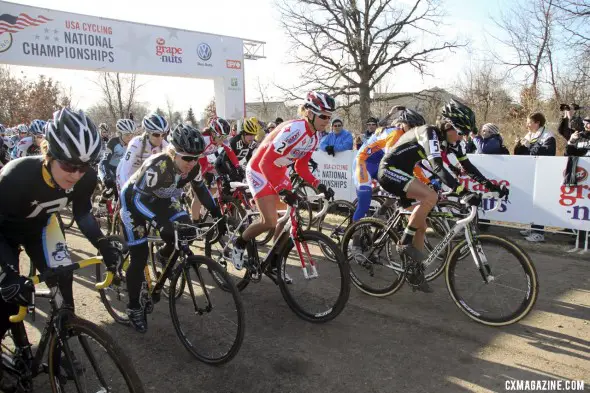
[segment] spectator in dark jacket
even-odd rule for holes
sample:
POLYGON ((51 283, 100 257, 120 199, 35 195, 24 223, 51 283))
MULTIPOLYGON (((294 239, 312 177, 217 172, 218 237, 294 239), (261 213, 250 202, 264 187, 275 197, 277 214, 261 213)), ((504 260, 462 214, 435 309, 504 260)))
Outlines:
MULTIPOLYGON (((365 143, 373 134, 376 131, 379 121, 377 118, 373 117, 369 117, 366 123, 367 129, 362 135, 362 143, 365 143)), ((357 146, 357 150, 359 147, 361 146, 357 146)))
MULTIPOLYGON (((583 131, 584 126, 582 120, 580 116, 576 115, 576 111, 572 109, 567 110, 563 111, 563 116, 558 129, 559 134, 563 136, 568 142, 573 134, 574 133, 583 131)), ((570 108, 574 107, 574 104, 568 107, 570 108)))
POLYGON ((473 139, 476 148, 475 153, 478 154, 504 154, 508 155, 509 153, 508 149, 504 145, 503 140, 499 132, 499 127, 492 123, 487 123, 482 126, 481 135, 475 136, 473 139))
POLYGON ((590 117, 585 117, 582 122, 583 125, 582 130, 576 130, 570 137, 567 144, 566 149, 566 155, 579 157, 584 156, 590 156, 590 117))
MULTIPOLYGON (((527 126, 528 132, 525 137, 518 142, 515 148, 515 154, 520 155, 545 156, 556 156, 556 142, 554 134, 545 127, 546 121, 545 117, 542 113, 536 112, 527 117, 527 126)), ((542 231, 545 227, 532 224, 532 230, 520 231, 528 242, 544 242, 544 236, 542 231)))

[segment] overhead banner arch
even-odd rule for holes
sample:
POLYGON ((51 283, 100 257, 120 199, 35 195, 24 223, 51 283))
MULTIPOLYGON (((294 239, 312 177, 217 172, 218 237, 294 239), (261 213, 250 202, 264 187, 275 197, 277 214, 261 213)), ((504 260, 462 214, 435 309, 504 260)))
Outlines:
POLYGON ((238 38, 90 16, 0 1, 0 63, 30 66, 106 72, 115 72, 208 79, 214 80, 216 107, 219 116, 234 119, 242 118, 245 114, 243 39, 238 38))

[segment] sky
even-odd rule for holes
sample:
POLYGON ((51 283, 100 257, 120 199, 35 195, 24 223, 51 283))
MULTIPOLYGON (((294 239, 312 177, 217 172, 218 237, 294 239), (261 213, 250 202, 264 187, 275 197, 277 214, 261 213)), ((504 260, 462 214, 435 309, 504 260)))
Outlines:
MULTIPOLYGON (((246 102, 259 101, 258 80, 264 86, 268 86, 267 95, 280 100, 280 91, 273 88, 273 84, 292 85, 297 83, 298 69, 286 63, 290 60, 288 41, 278 21, 280 16, 273 0, 217 0, 213 1, 193 0, 167 0, 163 1, 141 0, 109 0, 91 1, 69 0, 23 0, 18 3, 76 13, 237 37, 266 42, 264 49, 265 59, 244 61, 246 102)), ((385 85, 388 92, 415 91, 435 86, 446 88, 453 86, 462 69, 472 62, 477 61, 478 54, 495 44, 487 38, 485 32, 493 32, 494 25, 490 17, 496 17, 509 0, 499 0, 468 2, 461 0, 445 0, 444 5, 448 16, 444 19, 448 26, 439 31, 441 38, 457 37, 470 40, 471 50, 461 50, 445 55, 443 64, 433 64, 428 70, 433 76, 423 78, 413 69, 401 69, 390 75, 385 85)), ((158 107, 165 108, 168 100, 172 103, 175 109, 184 112, 192 106, 198 116, 214 95, 213 81, 184 78, 153 76, 143 76, 138 79, 143 85, 139 92, 139 99, 151 109, 158 107)), ((77 71, 30 67, 12 66, 15 72, 23 72, 30 78, 42 74, 52 77, 73 92, 73 105, 82 108, 89 107, 99 99, 100 95, 94 83, 97 74, 89 71, 77 71)))

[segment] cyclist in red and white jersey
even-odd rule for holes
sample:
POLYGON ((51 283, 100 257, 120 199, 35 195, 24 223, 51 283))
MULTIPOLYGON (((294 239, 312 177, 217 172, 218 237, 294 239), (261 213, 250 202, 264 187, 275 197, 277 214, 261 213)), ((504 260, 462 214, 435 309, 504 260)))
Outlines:
POLYGON ((291 183, 287 172, 288 166, 294 163, 294 169, 305 181, 329 197, 333 196, 333 190, 329 189, 313 176, 309 169, 308 164, 312 154, 319 144, 318 131, 325 131, 335 109, 335 102, 333 98, 324 92, 308 92, 305 102, 299 109, 300 119, 284 122, 265 137, 257 151, 253 155, 246 168, 246 179, 261 216, 261 221, 249 226, 235 242, 232 255, 232 261, 236 269, 240 270, 243 266, 242 258, 245 247, 248 241, 263 233, 277 227, 277 206, 280 194, 287 204, 293 204, 297 199, 296 195, 291 191, 291 183))

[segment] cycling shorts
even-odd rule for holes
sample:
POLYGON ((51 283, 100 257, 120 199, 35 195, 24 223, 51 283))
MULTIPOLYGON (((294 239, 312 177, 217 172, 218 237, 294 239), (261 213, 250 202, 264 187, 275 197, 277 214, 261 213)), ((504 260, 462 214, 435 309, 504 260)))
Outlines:
MULTIPOLYGON (((256 200, 266 196, 273 195, 277 195, 278 197, 278 192, 276 190, 261 172, 257 171, 249 164, 246 169, 246 181, 249 187, 251 193, 254 199, 256 200)), ((280 184, 280 189, 292 189, 290 179, 286 176, 286 172, 285 170, 284 179, 280 184)))
POLYGON ((410 184, 415 178, 415 177, 405 172, 390 165, 389 166, 385 165, 379 165, 378 180, 382 188, 386 191, 399 197, 402 207, 406 208, 413 204, 414 200, 407 198, 406 194, 410 184))

